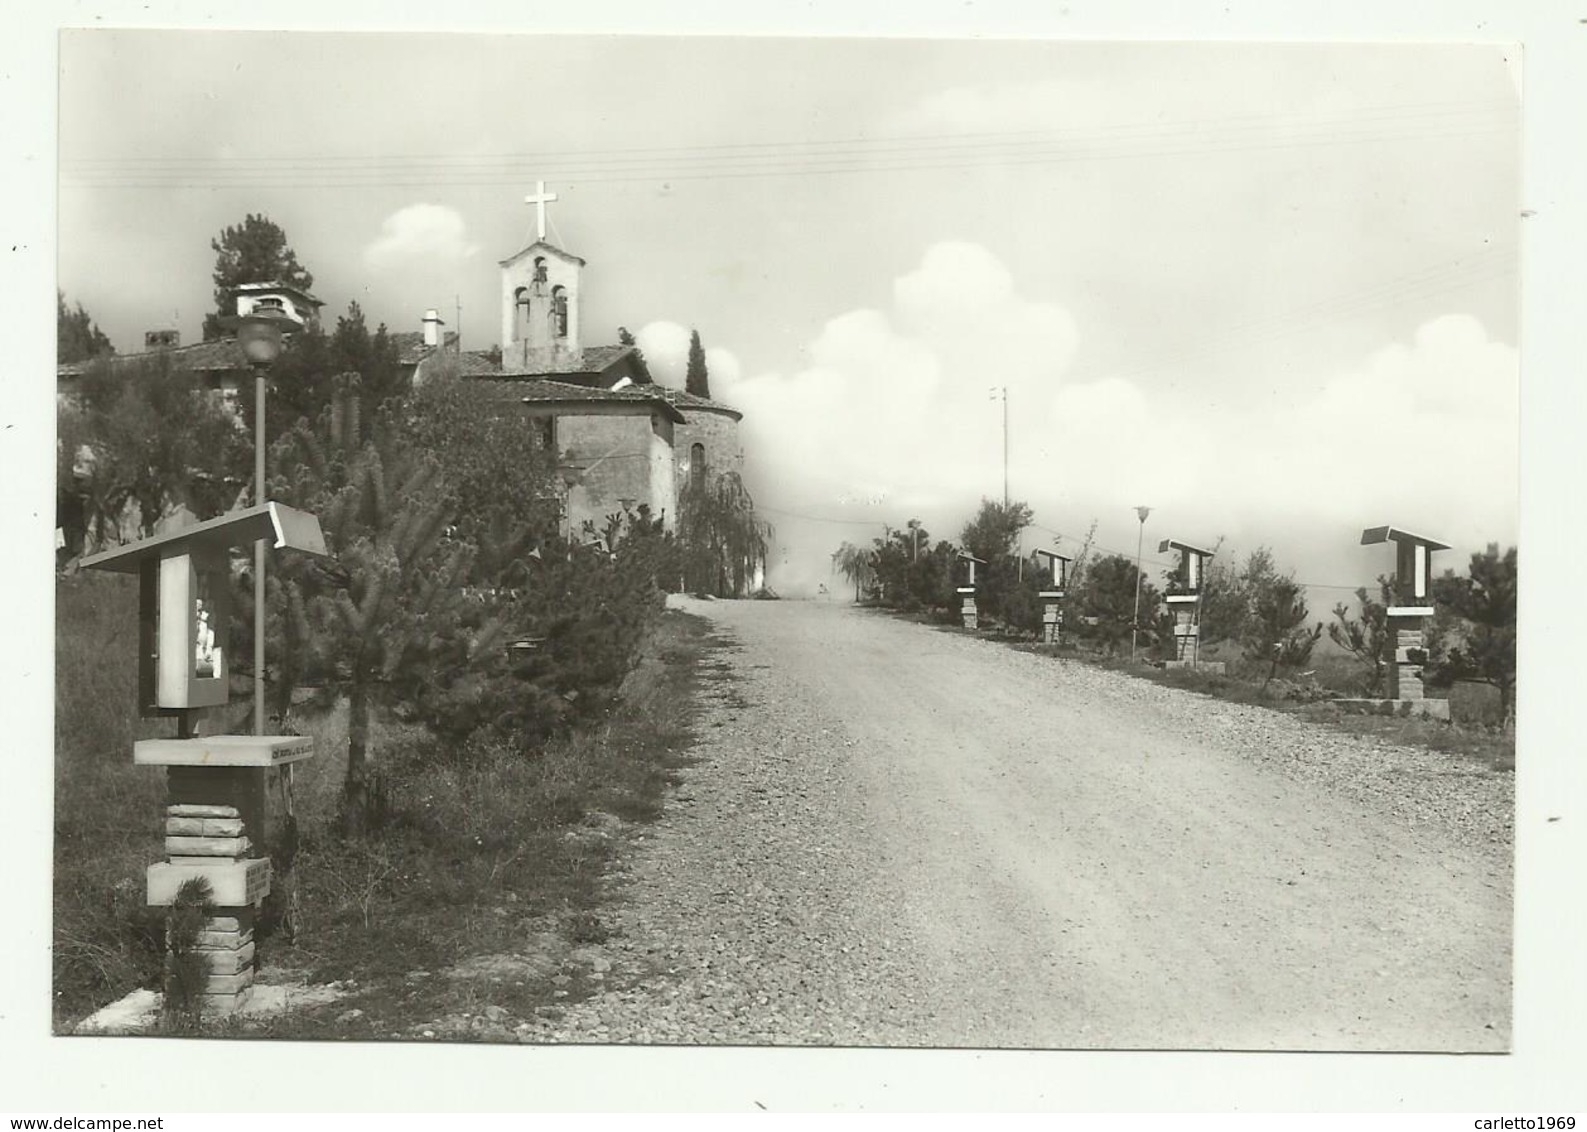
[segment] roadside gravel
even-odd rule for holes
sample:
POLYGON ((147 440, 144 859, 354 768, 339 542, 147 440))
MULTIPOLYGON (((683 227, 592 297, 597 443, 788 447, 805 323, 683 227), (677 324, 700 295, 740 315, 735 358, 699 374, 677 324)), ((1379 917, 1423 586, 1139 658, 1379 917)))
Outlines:
POLYGON ((610 874, 612 937, 600 951, 612 967, 592 997, 535 1022, 524 1040, 712 1044, 916 1045, 923 1012, 898 931, 901 919, 865 838, 865 799, 853 790, 848 770, 855 745, 808 700, 782 695, 772 668, 732 646, 713 655, 738 662, 735 675, 706 683, 697 765, 685 771, 685 784, 668 798, 666 816, 655 827, 630 829, 629 865, 610 874))
POLYGON ((1333 794, 1397 822, 1438 831, 1456 845, 1489 846, 1506 853, 1513 844, 1514 779, 1511 773, 1497 772, 1481 760, 1334 731, 1299 716, 1246 704, 1230 703, 1069 660, 1046 660, 1060 668, 1063 684, 1085 689, 1096 701, 1132 715, 1141 726, 1227 747, 1239 755, 1281 772, 1302 786, 1333 794))
POLYGON ((624 865, 608 877, 610 939, 567 957, 565 1001, 517 1024, 511 1034, 524 1042, 1011 1046, 1057 1048, 1505 1049, 1508 1043, 1512 777, 1463 760, 1326 730, 1303 720, 825 604, 679 602, 712 620, 728 644, 713 655, 731 670, 707 682, 697 758, 654 826, 628 828, 624 865))

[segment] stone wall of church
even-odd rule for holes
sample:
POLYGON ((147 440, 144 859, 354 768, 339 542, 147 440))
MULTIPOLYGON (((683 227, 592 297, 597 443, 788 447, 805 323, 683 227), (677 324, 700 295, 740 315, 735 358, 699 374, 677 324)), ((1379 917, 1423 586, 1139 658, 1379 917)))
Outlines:
POLYGON ((736 472, 742 475, 744 454, 739 437, 739 423, 729 414, 694 408, 684 408, 686 423, 676 426, 674 442, 677 483, 681 486, 687 483, 690 472, 693 446, 698 443, 703 447, 706 466, 716 473, 736 472))
POLYGON ((676 509, 675 479, 673 475, 673 423, 660 414, 624 412, 557 417, 556 438, 563 464, 576 471, 567 495, 567 516, 570 532, 580 534, 587 519, 600 531, 608 515, 623 511, 623 500, 629 500, 631 505, 648 504, 653 515, 666 515, 669 528, 676 509))

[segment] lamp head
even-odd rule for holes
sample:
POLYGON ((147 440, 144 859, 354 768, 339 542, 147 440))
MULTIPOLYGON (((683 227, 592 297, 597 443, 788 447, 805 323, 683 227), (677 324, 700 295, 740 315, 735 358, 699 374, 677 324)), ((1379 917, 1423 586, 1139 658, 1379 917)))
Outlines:
POLYGON ((268 366, 276 361, 282 352, 284 334, 302 330, 302 325, 283 310, 260 305, 249 313, 236 318, 237 341, 249 363, 257 367, 268 366))

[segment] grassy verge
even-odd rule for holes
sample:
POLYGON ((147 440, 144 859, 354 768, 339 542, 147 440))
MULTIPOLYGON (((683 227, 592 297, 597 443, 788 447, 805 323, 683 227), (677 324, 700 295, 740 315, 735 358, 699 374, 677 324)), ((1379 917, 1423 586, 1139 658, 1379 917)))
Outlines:
MULTIPOLYGON (((622 829, 660 817, 665 790, 689 759, 700 659, 707 645, 705 621, 669 612, 624 686, 618 705, 594 725, 529 757, 486 745, 440 754, 419 735, 394 744, 398 753, 387 761, 391 815, 380 832, 358 843, 339 841, 325 832, 306 835, 297 864, 303 930, 295 946, 276 945, 266 961, 299 969, 308 981, 357 984, 356 1018, 345 1003, 277 1018, 262 1033, 282 1037, 390 1038, 419 1020, 497 1009, 521 1017, 569 994, 552 957, 571 947, 603 943, 609 930, 601 918, 602 880, 623 843, 622 829), (515 956, 511 977, 490 982, 488 1005, 477 982, 439 977, 472 957, 515 956)), ((309 829, 329 831, 333 806, 321 817, 309 817, 309 829)))
MULTIPOLYGON (((629 826, 659 817, 666 788, 689 758, 700 660, 709 645, 705 621, 672 611, 662 619, 612 708, 578 732, 529 754, 482 742, 444 750, 424 731, 385 720, 371 737, 387 791, 384 822, 369 837, 351 842, 337 837, 333 818, 345 764, 345 712, 340 710, 302 726, 316 737, 317 757, 295 768, 292 802, 300 834, 294 869, 298 906, 297 939, 260 934, 261 977, 335 981, 357 988, 356 1011, 342 1004, 275 1019, 258 1033, 287 1037, 391 1037, 414 1019, 470 1010, 478 985, 438 974, 472 956, 525 952, 527 940, 557 941, 563 947, 599 943, 607 930, 600 917, 601 881, 629 826)), ((87 674, 69 660, 59 666, 59 715, 80 717, 57 735, 56 1021, 62 1029, 97 1006, 139 986, 157 986, 163 948, 160 918, 142 906, 144 868, 158 858, 163 775, 131 764, 132 688, 110 697, 83 682, 87 674)), ((131 603, 99 600, 98 579, 64 596, 58 643, 64 661, 82 646, 131 603)), ((527 962, 519 977, 491 987, 491 1005, 519 1014, 552 999, 555 969, 527 962)), ((123 672, 133 664, 117 647, 114 659, 99 651, 96 666, 123 672)))
POLYGON ((1228 662, 1231 674, 1221 675, 1193 670, 1172 670, 1141 663, 1111 662, 1107 666, 1148 680, 1230 702, 1244 703, 1299 716, 1334 730, 1357 735, 1366 735, 1397 744, 1424 748, 1482 762, 1498 771, 1514 768, 1514 736, 1496 723, 1497 696, 1493 689, 1475 685, 1456 685, 1449 694, 1452 720, 1446 721, 1417 717, 1389 717, 1344 712, 1330 705, 1330 700, 1355 690, 1338 686, 1343 680, 1355 678, 1355 672, 1325 672, 1335 658, 1326 658, 1308 677, 1265 683, 1260 677, 1243 676, 1237 662, 1228 662))
MULTIPOLYGON (((1351 734, 1369 735, 1391 743, 1425 748, 1480 762, 1497 771, 1510 771, 1515 766, 1515 734, 1500 724, 1497 691, 1485 685, 1457 684, 1449 692, 1451 721, 1344 713, 1328 705, 1330 699, 1363 695, 1364 667, 1347 655, 1320 651, 1303 677, 1266 681, 1236 655, 1224 657, 1216 647, 1204 652, 1204 659, 1225 661, 1226 673, 1168 668, 1086 650, 1070 644, 1059 647, 1045 645, 1027 635, 1007 633, 993 627, 973 630, 975 635, 1021 651, 1078 660, 1124 674, 1229 702, 1251 704, 1275 711, 1299 715, 1328 728, 1351 734)), ((904 613, 884 609, 889 615, 955 633, 969 633, 959 623, 923 612, 904 613)))
POLYGON ((163 920, 144 905, 144 870, 157 856, 162 837, 163 777, 132 764, 132 742, 157 731, 137 721, 136 686, 137 588, 133 578, 96 573, 63 580, 57 590, 53 944, 55 1023, 59 1025, 158 978, 163 948, 163 920))

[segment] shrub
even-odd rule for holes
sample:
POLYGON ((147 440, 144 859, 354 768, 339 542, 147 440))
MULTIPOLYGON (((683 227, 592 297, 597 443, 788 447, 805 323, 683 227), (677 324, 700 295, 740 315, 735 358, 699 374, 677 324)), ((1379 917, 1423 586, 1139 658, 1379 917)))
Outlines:
POLYGON ((1255 665, 1267 664, 1263 687, 1274 678, 1280 668, 1297 669, 1307 662, 1316 643, 1322 635, 1323 627, 1320 622, 1312 629, 1304 628, 1309 613, 1299 585, 1290 578, 1276 578, 1263 585, 1255 595, 1243 639, 1245 659, 1255 665))
POLYGON ((1335 621, 1327 626, 1330 641, 1346 650, 1366 667, 1365 692, 1369 695, 1378 695, 1384 691, 1386 668, 1393 656, 1394 645, 1389 633, 1387 608, 1394 603, 1392 597, 1394 583, 1392 578, 1380 576, 1378 580, 1379 598, 1374 600, 1364 586, 1354 591, 1360 610, 1360 620, 1350 618, 1345 603, 1338 603, 1333 610, 1335 621))

